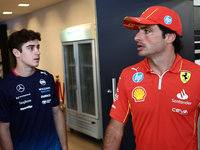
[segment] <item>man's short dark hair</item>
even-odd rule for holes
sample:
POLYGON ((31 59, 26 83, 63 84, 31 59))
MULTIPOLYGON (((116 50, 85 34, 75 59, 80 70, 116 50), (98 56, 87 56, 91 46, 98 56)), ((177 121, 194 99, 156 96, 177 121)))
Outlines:
POLYGON ((170 33, 175 33, 176 34, 176 38, 173 43, 173 45, 175 49, 175 53, 180 53, 181 49, 182 51, 183 46, 180 38, 182 37, 180 36, 174 31, 162 25, 158 24, 159 27, 162 32, 163 39, 164 37, 165 39, 165 34, 170 33))
POLYGON ((8 45, 11 52, 12 54, 12 50, 15 48, 21 52, 22 52, 22 48, 23 44, 29 41, 36 40, 42 41, 41 40, 40 34, 39 32, 35 32, 32 30, 22 29, 19 31, 17 31, 11 34, 8 39, 8 45))

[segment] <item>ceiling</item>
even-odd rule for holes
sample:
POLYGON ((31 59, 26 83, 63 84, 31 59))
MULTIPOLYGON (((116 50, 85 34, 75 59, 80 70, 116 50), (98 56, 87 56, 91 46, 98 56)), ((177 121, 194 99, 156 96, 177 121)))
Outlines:
POLYGON ((65 1, 66 0, 0 0, 0 22, 4 22, 26 14, 30 13, 43 8, 47 7, 51 5, 65 1), (28 3, 30 4, 29 7, 20 7, 17 5, 21 3, 28 3), (9 14, 5 15, 2 13, 5 11, 12 11, 13 13, 14 14, 9 14))

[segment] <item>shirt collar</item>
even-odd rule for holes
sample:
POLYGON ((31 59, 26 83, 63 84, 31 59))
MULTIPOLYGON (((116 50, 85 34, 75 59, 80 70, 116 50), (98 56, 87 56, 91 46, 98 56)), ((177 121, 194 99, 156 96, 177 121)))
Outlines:
POLYGON ((173 65, 169 71, 170 71, 174 73, 179 73, 180 72, 182 68, 183 60, 181 56, 177 53, 176 56, 177 56, 175 61, 173 65))
MULTIPOLYGON (((182 68, 183 60, 181 56, 180 56, 177 52, 175 61, 173 65, 170 69, 169 71, 175 73, 179 73, 180 72, 182 68)), ((144 68, 146 72, 151 72, 152 71, 148 63, 148 59, 146 57, 144 60, 144 68)))
MULTIPOLYGON (((15 69, 16 67, 12 69, 12 73, 13 72, 15 76, 19 76, 15 71, 15 69)), ((35 68, 35 73, 37 71, 35 68)))

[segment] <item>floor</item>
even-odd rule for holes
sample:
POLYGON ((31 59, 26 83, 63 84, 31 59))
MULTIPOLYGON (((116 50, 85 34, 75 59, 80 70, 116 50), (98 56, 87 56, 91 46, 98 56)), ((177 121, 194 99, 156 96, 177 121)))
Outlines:
MULTIPOLYGON (((99 141, 91 137, 76 131, 71 132, 69 128, 67 128, 68 144, 68 149, 71 150, 101 150, 102 142, 103 141, 99 141)), ((1 146, 0 149, 1 150, 1 146)))
MULTIPOLYGON (((66 122, 66 126, 68 141, 68 149, 71 150, 101 150, 102 144, 102 140, 100 141, 96 139, 86 135, 74 130, 73 132, 67 127, 67 123, 66 122)), ((61 106, 61 109, 64 114, 65 119, 66 117, 66 113, 64 107, 61 106)))
POLYGON ((67 130, 68 142, 68 149, 71 150, 101 150, 102 142, 102 141, 97 140, 91 137, 76 131, 70 131, 69 127, 67 130))

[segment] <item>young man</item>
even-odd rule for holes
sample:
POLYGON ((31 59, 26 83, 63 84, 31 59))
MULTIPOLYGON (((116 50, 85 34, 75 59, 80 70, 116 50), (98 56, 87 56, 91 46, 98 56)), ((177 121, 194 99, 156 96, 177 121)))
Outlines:
POLYGON ((199 113, 200 93, 200 82, 199 78, 200 74, 200 66, 182 58, 178 53, 181 48, 180 37, 182 33, 182 25, 178 14, 172 10, 168 8, 160 6, 152 6, 145 11, 140 17, 125 17, 124 24, 128 29, 139 30, 135 37, 137 44, 138 55, 146 58, 142 61, 132 66, 125 68, 122 72, 120 76, 114 102, 111 109, 110 115, 112 118, 106 130, 103 145, 103 150, 116 150, 120 148, 121 141, 123 136, 124 128, 130 114, 131 112, 136 145, 136 150, 197 150, 197 121, 199 113))
POLYGON ((3 150, 63 150, 67 150, 67 139, 64 118, 62 112, 59 107, 59 103, 55 88, 55 83, 52 75, 46 71, 37 69, 36 68, 39 64, 40 57, 40 53, 39 48, 40 48, 39 41, 41 40, 40 33, 29 30, 23 29, 10 34, 8 42, 9 48, 14 55, 16 59, 16 67, 6 76, 0 80, 0 145, 3 150))

